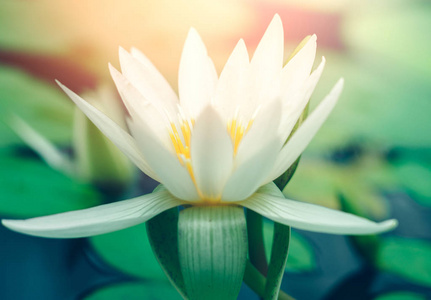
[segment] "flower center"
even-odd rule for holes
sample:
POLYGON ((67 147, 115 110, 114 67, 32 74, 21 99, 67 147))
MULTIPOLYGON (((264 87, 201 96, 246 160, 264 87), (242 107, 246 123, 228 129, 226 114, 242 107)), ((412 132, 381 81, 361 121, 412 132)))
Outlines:
MULTIPOLYGON (((180 116, 178 124, 170 122, 169 134, 178 159, 182 166, 186 168, 192 180, 201 199, 205 199, 209 203, 218 203, 221 198, 214 199, 210 199, 200 191, 196 183, 196 179, 194 173, 191 160, 191 137, 195 121, 194 119, 187 119, 180 116)), ((252 126, 254 119, 253 117, 249 122, 244 122, 236 115, 231 120, 227 122, 227 131, 231 138, 233 147, 233 155, 236 156, 241 140, 252 126)))

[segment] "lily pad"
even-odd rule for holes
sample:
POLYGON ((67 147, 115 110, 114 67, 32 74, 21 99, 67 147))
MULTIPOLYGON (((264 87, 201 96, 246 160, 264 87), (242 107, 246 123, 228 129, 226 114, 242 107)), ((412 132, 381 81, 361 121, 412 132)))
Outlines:
POLYGON ((145 224, 141 224, 139 225, 122 230, 106 234, 93 237, 91 239, 92 244, 105 261, 120 270, 130 275, 141 278, 165 280, 168 282, 166 276, 159 265, 153 253, 147 237, 145 224))
POLYGON ((7 124, 10 114, 18 115, 39 132, 53 142, 62 143, 66 143, 71 141, 73 105, 61 91, 54 86, 38 80, 22 71, 14 68, 0 66, 0 136, 2 137, 0 141, 0 146, 4 146, 19 142, 21 143, 20 139, 8 128, 7 124))
POLYGON ((431 286, 431 244, 429 241, 394 237, 390 237, 382 240, 379 249, 377 260, 377 266, 384 270, 395 273, 415 283, 424 285, 431 286))
POLYGON ((168 283, 164 283, 149 281, 144 282, 124 283, 107 286, 100 289, 96 291, 83 299, 88 300, 138 300, 145 299, 162 300, 171 299, 173 300, 178 299, 178 300, 182 299, 175 289, 168 283))
POLYGON ((399 292, 386 293, 388 294, 381 295, 375 298, 375 300, 424 300, 427 298, 423 295, 422 295, 415 293, 404 291, 397 291, 399 292))
POLYGON ((35 157, 27 156, 19 156, 10 149, 2 149, 0 152, 0 181, 1 192, 0 199, 0 212, 4 215, 20 217, 33 217, 92 207, 101 203, 101 196, 93 187, 87 184, 81 183, 59 172, 52 169, 39 159, 35 157))

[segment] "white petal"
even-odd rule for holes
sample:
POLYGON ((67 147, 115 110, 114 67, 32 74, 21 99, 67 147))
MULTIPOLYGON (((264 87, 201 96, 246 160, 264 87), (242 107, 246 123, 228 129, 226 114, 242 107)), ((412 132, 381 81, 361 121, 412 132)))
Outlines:
POLYGON ((199 198, 196 188, 187 170, 180 162, 175 153, 172 152, 155 137, 153 132, 146 126, 142 126, 134 122, 129 122, 129 126, 134 137, 149 166, 153 169, 159 180, 175 197, 188 201, 197 201, 199 198))
POLYGON ((222 201, 233 202, 241 201, 251 196, 259 187, 273 167, 276 159, 276 155, 279 150, 280 142, 277 140, 272 140, 263 147, 253 156, 248 160, 242 164, 233 172, 225 186, 222 196, 222 201))
POLYGON ((344 80, 340 79, 331 91, 299 128, 281 150, 278 155, 275 167, 265 182, 267 183, 275 179, 288 169, 291 165, 301 154, 303 152, 318 130, 327 118, 334 107, 342 91, 344 80))
POLYGON ((230 56, 220 75, 217 85, 214 103, 218 110, 221 111, 225 119, 232 118, 237 108, 248 104, 249 97, 248 90, 246 85, 249 74, 249 59, 247 50, 244 41, 240 40, 230 56))
POLYGON ((149 176, 158 181, 158 178, 142 156, 133 138, 117 124, 97 109, 66 87, 57 81, 57 83, 64 91, 98 128, 140 169, 149 176))
POLYGON ((239 201, 248 197, 257 190, 258 187, 262 185, 263 180, 267 177, 273 168, 278 153, 284 141, 277 135, 277 130, 280 119, 280 102, 276 99, 263 107, 258 113, 249 131, 244 137, 240 144, 234 163, 235 169, 228 181, 224 190, 222 200, 225 201, 239 201))
POLYGON ((171 144, 168 132, 166 128, 169 126, 169 121, 166 112, 161 111, 139 92, 128 80, 128 79, 113 67, 109 64, 111 75, 115 83, 123 101, 127 109, 132 117, 133 121, 149 128, 153 131, 154 137, 159 139, 162 143, 168 147, 171 144))
POLYGON ((133 56, 129 54, 126 50, 120 48, 119 54, 122 73, 144 97, 160 110, 165 111, 170 114, 170 116, 175 117, 177 112, 178 99, 175 93, 169 84, 164 78, 144 55, 135 49, 133 51, 133 56))
POLYGON ((282 67, 283 59, 284 36, 282 23, 280 17, 276 14, 269 25, 265 33, 256 49, 250 64, 251 70, 250 80, 253 81, 250 83, 251 93, 252 97, 250 101, 257 105, 268 100, 272 100, 273 96, 277 95, 278 89, 277 85, 282 67))
POLYGON ((206 48, 202 40, 197 32, 194 28, 191 28, 188 34, 182 53, 179 69, 179 95, 181 105, 187 114, 194 118, 200 113, 200 111, 210 103, 211 99, 214 95, 215 87, 217 80, 217 74, 214 65, 208 56, 206 48))
POLYGON ((347 213, 311 204, 285 199, 282 195, 278 197, 268 193, 262 193, 258 192, 248 199, 239 203, 242 205, 276 222, 296 228, 311 231, 336 234, 353 234, 357 235, 368 234, 375 234, 390 230, 397 226, 397 221, 393 219, 378 223, 347 213))
POLYGON ((285 141, 277 136, 281 117, 281 103, 278 98, 268 103, 267 103, 260 108, 248 132, 244 136, 240 143, 236 157, 236 164, 241 165, 243 162, 248 160, 263 148, 266 144, 275 139, 280 140, 280 148, 283 142, 285 141))
POLYGON ((10 121, 10 126, 23 141, 36 152, 40 155, 43 160, 52 168, 60 171, 65 173, 69 175, 76 175, 76 169, 72 161, 53 144, 23 120, 17 116, 13 116, 10 121))
POLYGON ((281 72, 281 92, 283 95, 290 94, 294 94, 297 88, 302 86, 304 82, 310 75, 311 70, 313 65, 316 53, 316 35, 312 35, 302 49, 295 55, 292 58, 286 65, 281 72))
POLYGON ((306 106, 320 78, 324 68, 326 60, 322 56, 322 61, 319 65, 317 69, 312 73, 301 87, 296 90, 296 94, 292 97, 289 95, 282 94, 282 100, 283 98, 282 118, 280 123, 279 132, 280 136, 282 136, 283 140, 286 141, 296 123, 306 106))
POLYGON ((3 225, 15 231, 36 236, 55 238, 77 238, 97 235, 119 230, 139 224, 148 220, 162 212, 173 207, 183 204, 183 202, 175 198, 166 191, 159 191, 132 199, 103 205, 87 209, 69 212, 43 217, 34 218, 25 220, 2 220, 3 225))
POLYGON ((228 177, 232 170, 233 162, 233 147, 231 139, 227 131, 226 125, 215 110, 210 105, 201 112, 194 126, 191 141, 191 156, 192 164, 197 186, 200 192, 206 197, 210 199, 220 198, 224 186, 228 177))

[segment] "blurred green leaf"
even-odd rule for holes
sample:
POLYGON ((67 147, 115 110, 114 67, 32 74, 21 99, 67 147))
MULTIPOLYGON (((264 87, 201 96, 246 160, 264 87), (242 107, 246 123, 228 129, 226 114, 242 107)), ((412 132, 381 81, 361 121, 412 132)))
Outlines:
POLYGON ((146 232, 145 224, 141 224, 126 229, 102 235, 95 236, 90 239, 92 244, 105 261, 120 270, 131 275, 143 278, 166 280, 166 277, 158 263, 152 251, 151 246, 148 240, 146 232))
POLYGON ((163 283, 151 281, 146 282, 126 283, 122 283, 114 285, 109 285, 101 288, 83 299, 90 300, 140 300, 144 299, 161 300, 171 299, 173 300, 178 299, 182 299, 175 289, 168 283, 163 283))
POLYGON ((426 298, 426 296, 415 293, 404 291, 396 291, 398 292, 394 292, 381 295, 375 298, 375 300, 425 300, 426 298))
POLYGON ((422 204, 430 206, 431 204, 431 171, 429 167, 424 165, 419 161, 415 162, 407 161, 403 161, 393 166, 395 167, 393 169, 394 174, 398 177, 400 182, 402 186, 411 192, 415 193, 415 199, 422 204))
MULTIPOLYGON (((286 271, 291 272, 306 272, 311 271, 316 268, 316 261, 314 252, 311 244, 304 238, 298 233, 292 229, 290 238, 289 253, 286 266, 286 271)), ((263 228, 264 228, 265 247, 268 258, 272 250, 273 223, 265 220, 263 228)))
POLYGON ((39 132, 51 141, 59 143, 66 143, 71 142, 73 105, 62 92, 53 85, 50 85, 36 79, 17 69, 0 66, 0 137, 0 147, 22 141, 7 127, 8 117, 12 114, 18 115, 39 132))
POLYGON ((415 283, 424 285, 431 286, 431 243, 423 240, 394 237, 382 239, 377 258, 377 266, 384 270, 395 273, 408 279, 415 283))
POLYGON ((0 212, 5 215, 20 217, 33 217, 86 208, 97 205, 101 203, 101 195, 90 185, 78 182, 63 174, 50 168, 41 160, 31 157, 20 157, 4 148, 0 152, 0 186, 1 190, 0 199, 0 212))

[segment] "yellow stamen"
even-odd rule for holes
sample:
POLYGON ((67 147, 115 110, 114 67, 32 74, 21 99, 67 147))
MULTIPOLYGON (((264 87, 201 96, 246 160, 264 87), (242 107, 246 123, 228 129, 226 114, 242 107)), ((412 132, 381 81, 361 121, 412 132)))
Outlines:
POLYGON ((238 150, 239 145, 241 141, 244 136, 252 126, 253 120, 249 121, 246 127, 242 126, 242 122, 238 122, 236 118, 233 118, 227 125, 227 130, 231 137, 234 148, 234 155, 236 155, 238 150))

